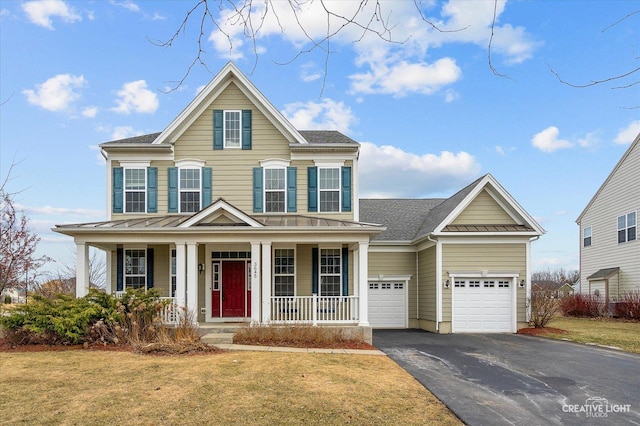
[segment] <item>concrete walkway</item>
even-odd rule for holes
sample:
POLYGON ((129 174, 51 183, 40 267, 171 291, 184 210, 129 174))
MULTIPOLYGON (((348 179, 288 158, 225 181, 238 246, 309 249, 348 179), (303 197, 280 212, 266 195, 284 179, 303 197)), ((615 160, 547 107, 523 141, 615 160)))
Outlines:
POLYGON ((344 349, 307 348, 286 347, 266 346, 245 345, 220 343, 211 345, 222 349, 232 351, 244 351, 267 352, 305 353, 330 354, 341 354, 385 356, 387 355, 381 351, 377 350, 344 349))

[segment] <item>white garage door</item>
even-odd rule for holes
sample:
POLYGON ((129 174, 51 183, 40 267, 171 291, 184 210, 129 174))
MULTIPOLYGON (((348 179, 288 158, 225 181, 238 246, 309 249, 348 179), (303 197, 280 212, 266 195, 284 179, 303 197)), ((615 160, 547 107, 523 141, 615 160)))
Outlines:
POLYGON ((512 327, 512 281, 508 279, 455 279, 453 293, 453 332, 513 332, 512 327))
POLYGON ((368 296, 368 314, 371 327, 378 328, 406 328, 407 313, 405 292, 406 288, 406 282, 370 282, 368 296))

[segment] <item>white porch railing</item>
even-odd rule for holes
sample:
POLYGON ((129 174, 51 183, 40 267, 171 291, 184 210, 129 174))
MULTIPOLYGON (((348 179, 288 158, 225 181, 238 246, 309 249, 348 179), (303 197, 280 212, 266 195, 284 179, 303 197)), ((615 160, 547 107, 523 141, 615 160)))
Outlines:
POLYGON ((292 323, 310 323, 314 325, 321 324, 334 324, 357 323, 359 319, 358 300, 358 296, 321 296, 313 295, 311 296, 305 296, 271 297, 271 321, 275 322, 292 323))
MULTIPOLYGON (((159 313, 159 315, 162 319, 165 324, 173 325, 178 324, 180 319, 179 315, 180 309, 176 302, 176 298, 172 297, 159 297, 159 301, 168 301, 168 302, 159 313)), ((123 296, 127 291, 115 291, 115 297, 119 298, 123 296)))

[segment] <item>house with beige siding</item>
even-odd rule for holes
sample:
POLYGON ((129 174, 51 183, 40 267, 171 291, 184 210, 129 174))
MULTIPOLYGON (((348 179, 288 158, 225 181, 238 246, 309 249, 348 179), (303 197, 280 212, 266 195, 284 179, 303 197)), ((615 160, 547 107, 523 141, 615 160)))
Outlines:
POLYGON ((640 209, 640 133, 632 143, 577 219, 580 235, 580 293, 599 295, 607 299, 632 291, 640 291, 640 243, 637 231, 638 227, 638 213, 640 209))
POLYGON ((107 258, 107 291, 117 294, 130 288, 155 289, 170 302, 164 316, 172 322, 179 307, 188 309, 199 324, 241 323, 274 324, 306 324, 363 328, 369 335, 371 328, 420 328, 436 332, 514 332, 527 321, 526 301, 530 290, 530 243, 545 232, 491 175, 485 175, 447 199, 360 200, 358 188, 359 143, 336 131, 305 131, 294 128, 234 64, 229 62, 178 116, 161 132, 100 144, 107 166, 107 221, 55 226, 54 231, 74 237, 78 252, 76 295, 80 297, 88 293, 88 247, 104 250, 107 258))

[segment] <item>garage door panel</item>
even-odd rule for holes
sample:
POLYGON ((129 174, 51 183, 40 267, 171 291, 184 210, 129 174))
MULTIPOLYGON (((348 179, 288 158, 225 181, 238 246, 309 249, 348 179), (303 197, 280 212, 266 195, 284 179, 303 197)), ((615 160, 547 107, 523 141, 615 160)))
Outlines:
POLYGON ((512 291, 509 281, 504 279, 493 279, 489 280, 475 279, 456 280, 453 290, 453 332, 512 332, 512 291))

